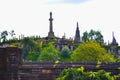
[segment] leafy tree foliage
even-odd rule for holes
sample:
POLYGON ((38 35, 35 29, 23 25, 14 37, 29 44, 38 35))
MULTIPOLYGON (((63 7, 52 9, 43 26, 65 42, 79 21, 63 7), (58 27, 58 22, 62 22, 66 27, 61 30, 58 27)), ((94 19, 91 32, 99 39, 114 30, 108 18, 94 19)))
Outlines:
POLYGON ((48 61, 53 62, 59 60, 60 56, 59 58, 59 53, 60 53, 53 45, 53 43, 49 43, 48 46, 44 47, 42 50, 41 54, 39 56, 38 61, 47 61, 50 62, 48 61))
POLYGON ((9 33, 11 36, 13 38, 15 34, 15 31, 13 30, 12 29, 9 33))
POLYGON ((97 42, 101 44, 103 43, 103 36, 100 31, 89 30, 91 31, 89 32, 87 32, 87 31, 83 33, 82 40, 83 42, 94 41, 92 42, 97 42))
POLYGON ((31 60, 32 61, 36 61, 40 53, 41 49, 41 44, 38 42, 34 41, 34 39, 32 38, 27 37, 22 40, 23 48, 23 58, 28 61, 31 60))
POLYGON ((84 42, 88 42, 89 40, 89 33, 87 31, 83 33, 82 40, 84 42))
POLYGON ((115 60, 116 62, 120 62, 120 58, 116 58, 115 60))
POLYGON ((76 61, 87 62, 94 62, 98 61, 107 62, 113 62, 114 60, 113 56, 106 52, 107 51, 98 44, 99 43, 91 42, 88 42, 80 44, 78 48, 75 50, 73 52, 71 56, 72 60, 76 61))
POLYGON ((79 45, 80 44, 73 44, 73 50, 75 50, 79 45))
POLYGON ((61 56, 64 57, 69 57, 70 53, 70 51, 68 47, 66 46, 62 48, 61 52, 61 56))
POLYGON ((7 39, 8 33, 7 31, 3 31, 1 34, 1 40, 2 38, 4 43, 7 39))
POLYGON ((103 70, 99 70, 98 72, 85 72, 83 67, 79 68, 72 68, 64 69, 60 74, 60 76, 56 79, 59 80, 116 80, 115 77, 110 75, 110 73, 103 70))

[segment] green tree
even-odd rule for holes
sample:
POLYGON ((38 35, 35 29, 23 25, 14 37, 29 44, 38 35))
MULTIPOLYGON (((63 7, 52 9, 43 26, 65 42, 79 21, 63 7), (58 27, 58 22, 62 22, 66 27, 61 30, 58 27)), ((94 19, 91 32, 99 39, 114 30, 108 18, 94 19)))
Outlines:
POLYGON ((64 57, 69 57, 70 53, 70 49, 66 46, 62 48, 61 52, 61 56, 64 57))
POLYGON ((110 75, 110 73, 103 70, 99 70, 98 72, 88 72, 84 71, 84 68, 82 67, 80 68, 70 68, 62 70, 62 73, 61 71, 59 78, 58 76, 57 80, 116 80, 115 77, 110 75))
POLYGON ((101 47, 98 43, 92 42, 86 42, 88 43, 83 43, 79 45, 79 47, 75 50, 73 52, 71 56, 71 58, 73 61, 88 62, 94 62, 98 61, 107 62, 113 62, 114 61, 114 57, 108 53, 107 53, 105 49, 101 47))
POLYGON ((47 61, 50 62, 48 61, 52 62, 56 61, 60 59, 59 54, 60 52, 56 49, 55 48, 53 45, 53 43, 49 43, 48 46, 47 46, 43 48, 40 55, 39 56, 38 61, 47 61))
POLYGON ((115 61, 116 62, 120 62, 120 58, 116 58, 115 61))
POLYGON ((6 30, 2 32, 1 35, 1 40, 2 38, 4 43, 7 39, 8 33, 8 32, 6 30))
POLYGON ((93 41, 94 39, 95 31, 91 29, 88 35, 89 36, 89 40, 93 41))
POLYGON ((87 32, 87 31, 83 33, 82 40, 83 42, 94 41, 92 42, 97 42, 101 44, 102 44, 104 40, 103 41, 103 36, 100 31, 90 30, 90 32, 87 32))
POLYGON ((83 33, 82 40, 84 42, 88 42, 89 40, 89 36, 87 31, 83 33))
POLYGON ((95 34, 95 41, 101 44, 104 42, 103 37, 103 36, 100 31, 96 31, 95 34))
POLYGON ((9 33, 11 36, 13 40, 14 34, 15 36, 15 31, 13 30, 12 29, 9 33))
POLYGON ((27 37, 22 40, 23 48, 23 58, 28 61, 36 61, 37 60, 39 55, 40 55, 41 49, 41 44, 38 42, 34 41, 34 39, 32 38, 27 37))

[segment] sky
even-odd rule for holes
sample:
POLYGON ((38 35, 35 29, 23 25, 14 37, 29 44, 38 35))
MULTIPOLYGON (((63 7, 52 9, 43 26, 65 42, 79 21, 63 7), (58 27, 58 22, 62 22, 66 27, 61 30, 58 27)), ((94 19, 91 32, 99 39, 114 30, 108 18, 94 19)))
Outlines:
POLYGON ((5 30, 6 30, 9 32, 12 30, 14 30, 16 34, 16 38, 17 37, 22 34, 26 36, 40 35, 41 37, 45 37, 48 35, 49 29, 49 17, 50 17, 49 13, 52 12, 54 21, 53 19, 53 29, 55 36, 62 37, 65 33, 66 37, 67 38, 74 38, 77 24, 77 22, 79 23, 79 27, 81 36, 82 36, 83 32, 88 31, 88 32, 92 29, 97 31, 101 31, 101 32, 104 37, 105 42, 111 42, 112 40, 112 32, 114 32, 115 37, 118 43, 120 44, 120 8, 120 0, 0 0, 0 33, 5 30))

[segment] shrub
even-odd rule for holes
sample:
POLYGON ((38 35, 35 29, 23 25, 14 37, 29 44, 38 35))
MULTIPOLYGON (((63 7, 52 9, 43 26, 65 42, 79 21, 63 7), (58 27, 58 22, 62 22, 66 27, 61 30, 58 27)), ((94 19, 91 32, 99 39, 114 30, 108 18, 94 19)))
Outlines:
POLYGON ((103 70, 99 70, 98 72, 85 72, 83 67, 79 68, 72 68, 64 69, 60 74, 60 76, 56 79, 59 80, 116 80, 115 77, 110 75, 110 73, 103 70))

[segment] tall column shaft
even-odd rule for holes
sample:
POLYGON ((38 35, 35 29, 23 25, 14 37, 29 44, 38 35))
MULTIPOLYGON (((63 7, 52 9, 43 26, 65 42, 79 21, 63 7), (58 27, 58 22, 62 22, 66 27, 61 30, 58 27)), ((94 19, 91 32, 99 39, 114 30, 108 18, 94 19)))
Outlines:
POLYGON ((52 12, 50 12, 50 16, 49 20, 50 22, 49 27, 49 31, 48 35, 49 37, 54 36, 53 27, 53 22, 52 24, 53 19, 52 16, 52 12))
POLYGON ((53 26, 52 22, 53 20, 51 16, 49 20, 50 22, 50 26, 49 26, 50 28, 50 32, 53 32, 53 26))

